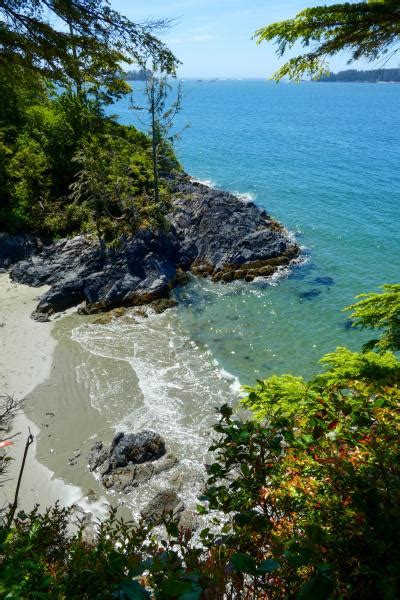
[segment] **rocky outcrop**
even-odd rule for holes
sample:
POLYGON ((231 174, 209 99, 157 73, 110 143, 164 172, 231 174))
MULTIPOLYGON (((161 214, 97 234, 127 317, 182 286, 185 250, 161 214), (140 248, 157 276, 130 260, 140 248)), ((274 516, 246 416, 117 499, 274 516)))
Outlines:
POLYGON ((14 264, 40 252, 43 247, 43 242, 37 237, 25 234, 19 235, 11 235, 4 233, 0 233, 0 272, 4 272, 14 264))
POLYGON ((299 254, 299 248, 290 238, 283 226, 257 207, 253 202, 246 202, 227 192, 216 190, 181 177, 173 184, 175 193, 174 210, 171 219, 179 239, 179 257, 181 266, 199 275, 210 276, 215 280, 231 281, 235 279, 245 279, 249 282, 257 276, 268 276, 275 272, 278 266, 287 264, 299 254))
POLYGON ((299 249, 282 226, 253 204, 246 202, 227 192, 219 191, 191 181, 188 177, 179 177, 170 182, 173 198, 169 224, 164 231, 141 230, 130 238, 122 238, 117 247, 109 247, 88 236, 80 236, 47 245, 30 236, 12 236, 5 234, 0 235, 0 266, 11 267, 11 276, 15 281, 33 286, 50 285, 50 289, 41 297, 35 316, 48 315, 82 303, 80 310, 89 313, 124 306, 141 305, 168 298, 172 287, 184 283, 186 271, 191 271, 195 274, 227 282, 237 279, 251 280, 258 276, 271 276, 279 266, 287 264, 298 255, 299 249))
POLYGON ((134 434, 117 433, 110 446, 106 447, 102 442, 96 442, 89 452, 88 462, 90 471, 98 471, 102 482, 106 488, 121 492, 128 493, 137 486, 150 480, 154 475, 170 469, 178 463, 177 459, 173 454, 166 451, 164 439, 156 433, 149 431, 145 431, 134 434))
POLYGON ((177 242, 174 236, 161 232, 156 233, 149 231, 139 231, 132 239, 122 240, 116 250, 87 237, 81 236, 57 242, 50 246, 44 247, 40 253, 15 265, 11 270, 11 276, 15 281, 37 287, 46 284, 52 287, 41 298, 37 309, 38 313, 51 314, 84 302, 88 312, 94 312, 122 305, 140 305, 168 296, 171 282, 175 275, 176 270, 177 242))

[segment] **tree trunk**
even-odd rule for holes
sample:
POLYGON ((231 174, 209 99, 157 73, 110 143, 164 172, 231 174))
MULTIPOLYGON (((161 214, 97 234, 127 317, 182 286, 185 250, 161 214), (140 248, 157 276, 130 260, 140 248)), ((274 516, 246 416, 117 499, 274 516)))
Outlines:
POLYGON ((153 171, 153 175, 154 183, 153 181, 154 200, 155 204, 159 205, 159 185, 158 162, 158 130, 156 118, 156 115, 154 82, 153 81, 151 92, 151 107, 152 129, 152 153, 153 171))

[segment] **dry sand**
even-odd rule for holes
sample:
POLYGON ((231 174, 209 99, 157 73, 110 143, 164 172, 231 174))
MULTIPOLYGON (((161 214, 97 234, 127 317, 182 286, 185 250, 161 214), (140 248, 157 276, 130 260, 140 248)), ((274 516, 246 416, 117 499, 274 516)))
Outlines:
MULTIPOLYGON (((37 302, 37 298, 44 292, 46 288, 32 288, 12 282, 7 274, 0 275, 0 395, 8 394, 19 400, 25 399, 24 410, 14 421, 12 433, 21 432, 8 453, 15 460, 10 463, 7 482, 0 489, 0 507, 13 498, 18 473, 29 427, 35 437, 39 434, 39 428, 29 419, 30 405, 29 395, 35 388, 50 376, 53 365, 53 357, 57 342, 51 333, 55 322, 39 323, 34 321, 29 317, 37 302)), ((51 471, 36 459, 37 445, 36 438, 29 451, 21 487, 19 507, 29 511, 37 502, 43 508, 52 504, 57 500, 65 507, 77 502, 86 509, 86 502, 80 487, 66 484, 62 479, 56 479, 51 471)))

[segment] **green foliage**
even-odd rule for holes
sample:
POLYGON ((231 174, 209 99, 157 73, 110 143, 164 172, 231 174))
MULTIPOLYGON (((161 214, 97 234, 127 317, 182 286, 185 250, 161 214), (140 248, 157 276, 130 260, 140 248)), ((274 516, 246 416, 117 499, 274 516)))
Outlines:
POLYGON ((11 210, 9 218, 17 227, 30 227, 31 223, 30 214, 35 215, 38 211, 38 206, 42 206, 47 201, 50 185, 50 181, 48 173, 49 167, 47 157, 39 143, 25 133, 17 137, 14 154, 8 162, 7 170, 10 180, 10 190, 11 210))
POLYGON ((355 356, 347 372, 344 368, 346 354, 340 351, 325 358, 333 366, 329 372, 304 384, 287 376, 260 384, 252 392, 251 405, 255 407, 257 420, 244 422, 233 418, 232 410, 225 406, 220 412, 221 420, 216 429, 222 436, 212 449, 217 453, 216 461, 210 468, 209 486, 206 495, 211 507, 232 516, 227 524, 222 549, 226 556, 239 552, 251 557, 252 561, 240 561, 241 571, 254 576, 247 582, 248 590, 268 598, 302 597, 307 598, 341 597, 346 598, 396 598, 400 590, 400 558, 398 532, 400 525, 400 443, 400 365, 394 356, 372 354, 368 358, 372 363, 365 369, 364 354, 355 356), (260 581, 251 566, 272 558, 280 564, 278 569, 260 581))
MULTIPOLYGON (((168 194, 164 185, 160 183, 158 197, 149 201, 149 191, 154 182, 154 173, 150 168, 152 159, 149 139, 131 127, 124 127, 105 115, 104 107, 131 90, 120 67, 122 63, 136 63, 143 67, 149 59, 161 73, 174 74, 177 60, 164 44, 153 33, 169 23, 162 20, 139 24, 134 23, 111 8, 108 0, 76 0, 72 3, 58 0, 4 0, 0 5, 0 228, 12 231, 20 230, 56 236, 97 230, 104 238, 112 240, 123 234, 129 234, 142 226, 159 226, 168 207, 168 194)), ((169 160, 166 175, 179 168, 169 140, 162 139, 159 144, 166 149, 169 160)))
POLYGON ((231 516, 226 524, 221 552, 251 578, 242 580, 243 592, 269 598, 297 597, 302 598, 397 598, 400 592, 399 510, 400 492, 400 363, 393 353, 381 350, 388 347, 387 339, 393 340, 393 323, 397 323, 399 285, 384 286, 384 293, 363 295, 363 300, 351 307, 358 325, 382 329, 382 338, 376 341, 382 352, 365 351, 360 353, 340 348, 320 359, 326 370, 309 381, 289 375, 275 376, 247 388, 248 396, 241 402, 253 411, 255 419, 244 422, 233 418, 233 411, 227 406, 220 408, 220 423, 214 428, 222 435, 213 448, 217 459, 210 467, 209 487, 205 497, 213 508, 231 516), (257 574, 257 565, 273 558, 280 566, 261 581, 257 574))
POLYGON ((36 508, 31 514, 20 513, 15 519, 12 528, 0 527, 0 598, 20 600, 29 598, 80 599, 106 599, 137 600, 149 598, 192 600, 198 600, 209 585, 210 578, 202 564, 202 552, 189 544, 187 540, 188 536, 179 532, 175 523, 166 518, 167 540, 156 541, 147 527, 142 524, 136 525, 118 520, 113 510, 108 519, 97 525, 95 541, 86 541, 84 527, 72 534, 70 512, 55 506, 41 515, 36 508))
MULTIPOLYGON (((119 125, 114 119, 105 116, 99 100, 68 90, 57 94, 43 83, 30 88, 31 79, 16 68, 16 83, 11 91, 8 78, 0 79, 0 95, 3 99, 0 108, 0 187, 2 199, 0 210, 0 228, 13 231, 24 230, 57 236, 74 233, 95 231, 109 240, 131 233, 141 226, 159 226, 168 207, 168 190, 161 182, 158 203, 152 198, 153 174, 150 138, 131 127, 119 125)), ((168 159, 163 162, 167 173, 180 168, 169 143, 163 141, 168 159)))
POLYGON ((330 72, 327 76, 320 77, 320 81, 329 82, 370 82, 368 83, 386 82, 391 83, 396 82, 400 82, 400 69, 396 68, 385 68, 381 69, 374 69, 364 70, 348 69, 334 73, 330 72))
POLYGON ((168 173, 171 169, 175 167, 176 160, 171 152, 172 145, 173 141, 180 137, 178 133, 172 134, 171 130, 174 124, 174 119, 181 109, 182 97, 182 88, 181 83, 178 84, 175 99, 171 101, 169 97, 172 90, 172 86, 168 82, 167 76, 156 72, 157 65, 153 65, 153 72, 147 72, 146 81, 146 87, 147 107, 139 107, 132 105, 132 110, 146 110, 149 118, 148 128, 152 143, 151 148, 151 153, 153 168, 153 196, 155 204, 160 204, 160 176, 163 172, 168 173))
POLYGON ((294 411, 298 410, 299 405, 307 395, 307 385, 303 378, 289 375, 283 376, 272 376, 268 379, 264 381, 259 380, 254 388, 247 386, 243 388, 249 393, 242 401, 245 407, 250 409, 254 412, 254 416, 259 419, 264 419, 266 414, 271 415, 278 411, 284 410, 285 416, 290 416, 294 411), (278 409, 277 398, 280 401, 278 409))
POLYGON ((352 312, 351 317, 354 326, 362 328, 384 330, 383 336, 379 339, 372 340, 366 344, 365 349, 369 349, 374 348, 380 352, 388 350, 396 351, 400 350, 400 284, 387 284, 383 286, 383 293, 360 294, 357 298, 363 298, 360 301, 344 309, 352 312))
POLYGON ((375 0, 370 2, 347 3, 313 7, 301 11, 292 19, 272 24, 258 30, 255 35, 258 44, 264 41, 275 41, 277 45, 277 54, 281 56, 300 42, 307 51, 303 54, 292 58, 281 67, 273 76, 277 81, 285 77, 298 80, 307 73, 317 79, 327 72, 325 59, 344 50, 350 54, 353 61, 362 58, 372 61, 386 54, 398 42, 400 31, 400 8, 397 0, 375 0))
POLYGON ((164 71, 173 73, 178 62, 168 48, 153 33, 169 23, 162 20, 140 24, 134 23, 111 8, 108 0, 76 0, 69 2, 54 0, 3 0, 0 4, 0 69, 5 65, 15 67, 20 66, 30 71, 36 72, 69 87, 73 84, 77 91, 85 90, 92 95, 96 94, 105 103, 130 91, 121 71, 121 63, 144 63, 149 57, 164 71))
MULTIPOLYGON (((84 140, 80 150, 76 153, 73 159, 81 167, 70 187, 71 191, 70 197, 75 204, 85 205, 91 210, 98 233, 102 236, 104 226, 108 235, 115 238, 115 233, 122 230, 121 223, 125 226, 127 232, 135 230, 138 226, 147 225, 154 226, 161 224, 163 214, 169 203, 155 203, 152 196, 153 174, 150 152, 143 152, 149 145, 148 139, 133 129, 124 129, 125 136, 114 136, 107 134, 100 136, 92 136, 84 140)), ((166 192, 163 188, 163 199, 167 200, 166 192)))

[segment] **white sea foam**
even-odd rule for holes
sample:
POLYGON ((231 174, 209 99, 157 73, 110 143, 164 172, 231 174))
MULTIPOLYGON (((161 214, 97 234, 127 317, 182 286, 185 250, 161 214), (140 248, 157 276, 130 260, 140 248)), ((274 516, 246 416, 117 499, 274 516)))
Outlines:
POLYGON ((246 203, 254 202, 256 198, 255 194, 251 192, 242 192, 234 191, 233 194, 235 196, 241 200, 246 203))
POLYGON ((204 464, 207 460, 208 448, 211 442, 212 424, 215 420, 215 407, 227 402, 235 405, 241 385, 238 380, 215 363, 209 350, 201 348, 190 339, 174 316, 166 313, 161 315, 151 315, 134 323, 121 319, 116 319, 105 325, 95 324, 86 324, 74 329, 72 336, 88 354, 87 360, 77 370, 77 379, 87 388, 93 406, 102 412, 115 430, 136 431, 147 429, 158 431, 166 440, 167 447, 177 455, 179 462, 175 468, 157 476, 130 497, 129 502, 136 516, 143 505, 160 490, 171 486, 171 477, 180 483, 181 495, 187 505, 195 506, 205 475, 204 464))
POLYGON ((214 189, 217 187, 217 183, 214 181, 210 179, 205 179, 191 178, 191 181, 195 183, 198 183, 210 188, 214 189))

